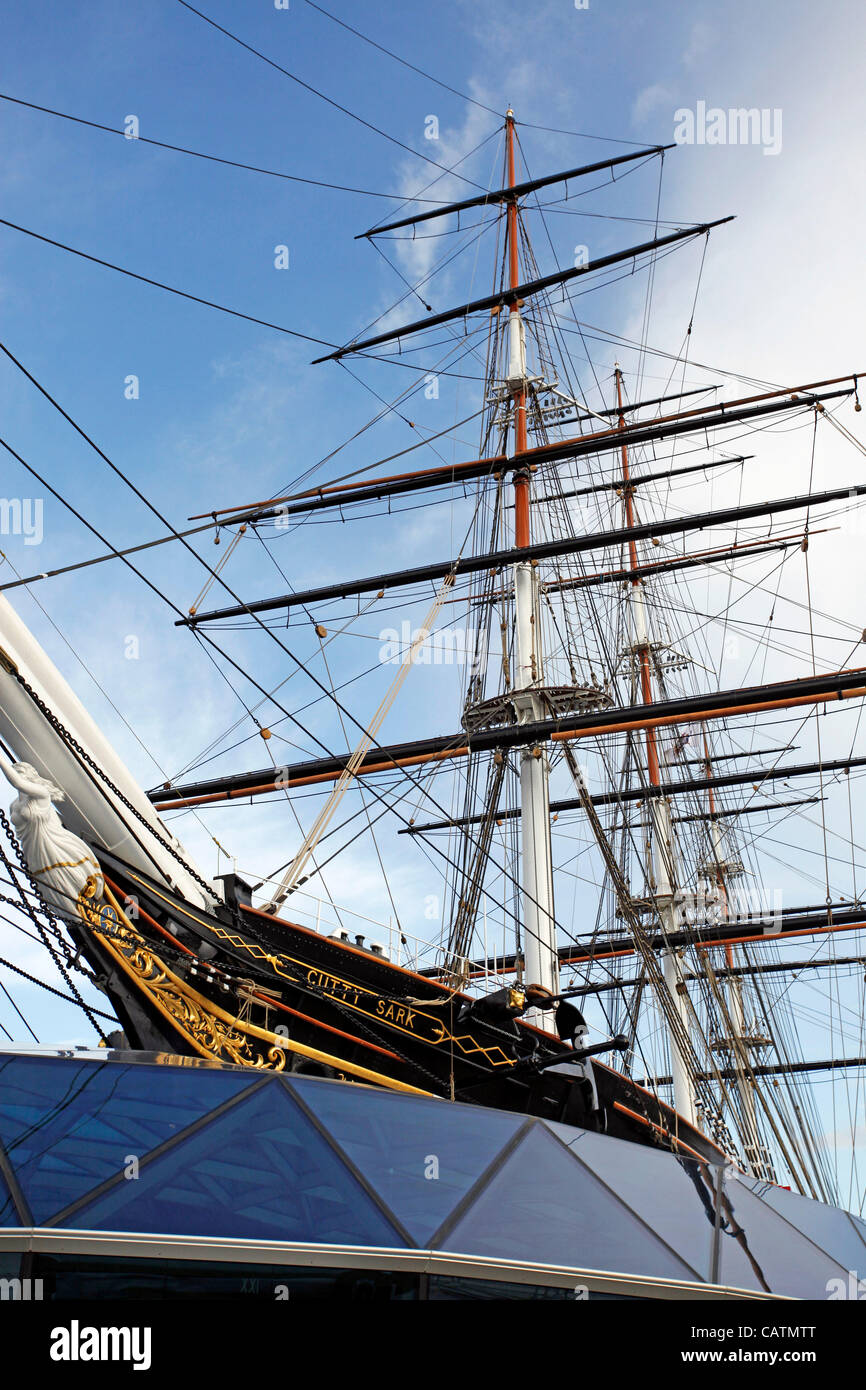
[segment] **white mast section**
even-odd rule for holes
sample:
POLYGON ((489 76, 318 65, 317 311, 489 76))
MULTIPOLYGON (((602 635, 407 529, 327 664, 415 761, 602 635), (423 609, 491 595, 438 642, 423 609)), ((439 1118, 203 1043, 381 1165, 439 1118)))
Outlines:
MULTIPOLYGON (((524 748, 520 761, 521 835, 521 873, 524 967, 525 984, 540 985, 554 994, 559 993, 559 962, 553 899, 553 877, 549 801, 549 764, 543 748, 524 748)), ((515 643, 512 701, 521 723, 543 718, 546 713, 539 691, 543 681, 538 604, 537 569, 527 561, 514 565, 515 643)), ((515 450, 523 453, 527 449, 526 398, 528 385, 525 331, 518 300, 510 305, 507 338, 508 357, 505 385, 513 400, 515 450)), ((515 547, 524 547, 530 543, 530 473, 519 469, 514 478, 515 522, 515 547)), ((509 282, 513 290, 519 283, 517 199, 510 200, 507 211, 509 282)), ((506 130, 509 188, 515 185, 513 112, 507 111, 506 130)), ((527 1020, 543 1027, 547 1025, 543 1013, 530 1009, 527 1020)))
MULTIPOLYGON (((559 990, 559 966, 553 900, 553 878, 549 800, 549 767, 546 753, 542 747, 528 748, 521 751, 520 770, 522 870, 525 976, 526 984, 538 984, 556 994, 559 990)), ((513 701, 520 723, 541 719, 547 714, 532 687, 540 684, 541 672, 540 634, 537 607, 537 572, 527 562, 514 567, 515 587, 517 663, 513 701)), ((531 1011, 530 1020, 534 1022, 537 1011, 531 1011)))

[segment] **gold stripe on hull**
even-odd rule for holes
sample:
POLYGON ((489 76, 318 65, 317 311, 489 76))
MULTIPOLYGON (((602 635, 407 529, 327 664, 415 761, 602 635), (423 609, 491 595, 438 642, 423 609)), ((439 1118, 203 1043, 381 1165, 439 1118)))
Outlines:
POLYGON ((406 1093, 435 1098, 431 1093, 238 1019, 200 994, 183 981, 154 953, 134 927, 107 885, 104 894, 118 919, 109 926, 96 906, 82 898, 78 904, 102 944, 124 972, 157 1010, 201 1056, 259 1069, 284 1070, 288 1052, 327 1066, 361 1081, 406 1093))

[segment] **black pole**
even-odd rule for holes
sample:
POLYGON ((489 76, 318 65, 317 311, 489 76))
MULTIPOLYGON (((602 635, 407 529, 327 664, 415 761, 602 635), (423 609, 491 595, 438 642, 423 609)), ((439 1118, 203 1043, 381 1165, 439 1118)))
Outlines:
POLYGON ((473 208, 516 199, 536 190, 561 181, 566 181, 657 154, 675 147, 673 144, 646 148, 634 153, 563 171, 449 204, 444 205, 385 224, 376 226, 356 236, 356 240, 373 237, 387 232, 473 208))
POLYGON ((393 590, 424 582, 438 582, 450 575, 457 577, 476 572, 509 568, 515 564, 559 557, 618 546, 626 542, 677 534, 710 526, 822 505, 845 499, 866 495, 866 483, 820 492, 726 508, 684 517, 645 522, 638 525, 585 535, 546 540, 518 549, 511 548, 482 555, 440 561, 397 572, 387 572, 355 580, 298 591, 190 616, 176 621, 175 625, 195 627, 203 623, 281 609, 287 609, 374 592, 393 590))
MULTIPOLYGON (((851 1067, 866 1067, 866 1057, 855 1057, 776 1064, 755 1064, 749 1066, 747 1075, 764 1076, 782 1075, 843 1069, 851 1067)), ((720 1068, 718 1073, 698 1073, 696 1079, 711 1082, 718 1078, 738 1080, 743 1077, 743 1069, 727 1068, 720 1068)), ((645 1078, 635 1081, 637 1085, 646 1087, 672 1084, 672 1077, 664 1076, 656 1078, 645 1078)))
MULTIPOLYGON (((429 758, 463 748, 477 752, 544 743, 555 734, 579 734, 581 730, 594 730, 601 723, 612 733, 619 726, 653 719, 707 716, 770 700, 780 707, 799 696, 821 699, 841 698, 845 691, 866 688, 866 668, 721 692, 606 710, 477 731, 470 735, 462 732, 370 749, 359 766, 398 770, 401 761, 429 758)), ((176 786, 168 785, 147 792, 151 800, 161 803, 224 792, 242 795, 247 788, 271 784, 276 791, 300 778, 312 778, 342 772, 352 755, 348 752, 277 768, 273 767, 176 786)), ((706 785, 723 786, 723 779, 710 780, 706 785)), ((657 794, 666 795, 669 788, 661 786, 657 794)), ((611 800, 620 800, 620 793, 611 793, 611 800)))
POLYGON ((585 265, 574 267, 526 282, 513 288, 504 288, 495 293, 405 325, 397 331, 388 331, 347 345, 312 361, 314 365, 325 361, 338 360, 347 355, 389 342, 397 341, 429 328, 465 317, 469 314, 506 306, 583 275, 597 271, 688 238, 706 234, 715 227, 735 219, 731 216, 705 224, 701 224, 607 255, 585 265))
MULTIPOLYGON (((623 791, 590 795, 593 806, 618 804, 622 802, 645 801, 653 797, 680 795, 693 792, 750 784, 754 784, 833 771, 845 771, 866 765, 866 757, 777 766, 773 768, 752 768, 743 773, 721 774, 713 777, 666 783, 657 788, 648 786, 623 791)), ((422 834, 442 829, 478 823, 483 817, 471 816, 407 827, 400 830, 399 834, 422 834)), ((582 802, 576 798, 550 802, 550 813, 558 813, 582 809, 582 802)), ((519 808, 510 808, 497 813, 497 820, 511 819, 520 815, 519 808)))
POLYGON ((228 512, 214 513, 223 519, 222 524, 260 521, 318 510, 343 507, 402 494, 447 486, 460 485, 549 461, 560 462, 590 454, 597 454, 620 448, 622 444, 650 443, 683 434, 703 432, 774 413, 795 409, 852 394, 853 386, 839 391, 791 396, 762 405, 727 409, 721 406, 706 414, 689 413, 686 419, 676 417, 670 421, 638 421, 622 430, 614 429, 508 456, 498 455, 462 463, 454 467, 436 467, 400 476, 371 480, 369 485, 343 488, 331 484, 266 505, 228 512))

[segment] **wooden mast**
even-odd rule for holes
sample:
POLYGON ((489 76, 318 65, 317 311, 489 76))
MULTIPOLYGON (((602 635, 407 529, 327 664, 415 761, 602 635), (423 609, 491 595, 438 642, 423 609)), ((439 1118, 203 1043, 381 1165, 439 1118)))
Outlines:
MULTIPOLYGON (((751 1040, 747 1037, 743 999, 742 979, 737 975, 733 944, 726 942, 724 947, 726 961, 729 1035, 718 1040, 719 1044, 727 1049, 730 1060, 730 1071, 736 1083, 743 1107, 742 1119, 745 1157, 756 1178, 775 1181, 775 1175, 758 1128, 753 1081, 754 1072, 750 1057, 751 1040)), ((728 860, 724 835, 719 826, 713 782, 713 768, 707 733, 705 725, 703 731, 704 762, 708 784, 709 823, 712 849, 712 863, 707 865, 707 879, 713 879, 719 894, 723 920, 729 917, 728 877, 742 872, 742 865, 728 860)))
MULTIPOLYGON (((649 809, 652 828, 647 847, 647 873, 651 895, 655 898, 664 935, 673 938, 677 925, 676 893, 677 889, 673 831, 668 800, 662 794, 651 798, 649 809)), ((636 573, 631 581, 630 602, 632 621, 632 654, 638 670, 641 697, 645 706, 654 703, 651 661, 652 646, 641 577, 636 573)), ((669 1024, 668 1031, 675 1108, 692 1126, 697 1124, 693 1082, 675 1030, 669 1024)), ((660 953, 663 974, 685 1036, 689 1036, 691 1027, 691 1008, 676 948, 667 947, 660 953)), ((647 724, 644 731, 647 779, 652 788, 661 788, 661 780, 655 726, 647 724)), ((635 525, 627 444, 624 440, 621 447, 621 465, 627 530, 633 531, 635 525)), ((619 430, 625 429, 621 368, 616 364, 615 371, 619 430)), ((635 539, 632 535, 628 540, 631 570, 639 569, 635 539)))
MULTIPOLYGON (((541 986, 553 994, 559 993, 559 962, 553 901, 553 875, 549 799, 549 763, 544 749, 538 745, 522 747, 520 760, 522 926, 526 984, 541 986)), ((532 723, 544 717, 546 710, 538 692, 542 679, 537 569, 528 557, 514 563, 515 651, 512 696, 519 723, 532 723)), ((514 453, 527 454, 527 376, 525 331, 519 298, 511 299, 507 332, 506 386, 511 395, 514 421, 514 453)), ((515 551, 525 550, 531 543, 529 466, 525 465, 513 470, 515 551)), ((512 292, 520 285, 517 192, 507 200, 507 243, 509 287, 512 292)), ((513 111, 506 114, 506 155, 508 187, 516 190, 513 111)), ((542 1026, 544 1020, 537 1010, 530 1010, 528 1020, 542 1026)))

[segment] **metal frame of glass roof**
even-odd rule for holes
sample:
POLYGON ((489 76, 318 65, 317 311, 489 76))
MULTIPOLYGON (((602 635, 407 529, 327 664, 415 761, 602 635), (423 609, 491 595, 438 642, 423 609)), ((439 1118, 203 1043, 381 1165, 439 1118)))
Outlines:
POLYGON ((830 1281, 866 1268, 866 1225, 851 1215, 719 1167, 539 1119, 301 1075, 184 1064, 187 1059, 126 1054, 0 1052, 0 1254, 117 1259, 207 1260, 212 1264, 414 1271, 438 1279, 473 1279, 559 1289, 584 1285, 604 1297, 826 1297, 830 1281))

